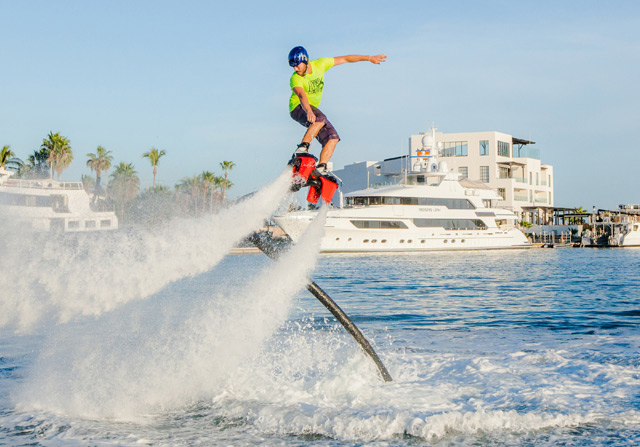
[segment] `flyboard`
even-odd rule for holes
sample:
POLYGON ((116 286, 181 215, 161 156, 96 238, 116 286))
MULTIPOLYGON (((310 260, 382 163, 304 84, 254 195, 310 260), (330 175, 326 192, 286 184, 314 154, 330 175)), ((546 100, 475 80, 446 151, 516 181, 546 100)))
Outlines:
POLYGON ((320 173, 316 168, 317 158, 309 153, 295 153, 287 165, 292 166, 293 177, 291 190, 295 192, 308 185, 309 189, 307 196, 307 201, 313 204, 317 204, 320 198, 326 203, 330 203, 334 194, 338 187, 338 181, 333 175, 320 173))
MULTIPOLYGON (((307 200, 312 203, 316 204, 321 197, 326 204, 330 202, 338 186, 337 179, 331 175, 319 173, 315 168, 316 158, 311 154, 295 154, 289 163, 293 168, 294 177, 292 190, 296 191, 309 185, 307 200)), ((332 298, 313 281, 310 279, 306 289, 327 308, 357 342, 364 351, 375 363, 384 381, 388 382, 392 381, 392 377, 364 335, 332 298)), ((247 239, 269 257, 275 260, 286 247, 276 246, 273 241, 258 233, 254 233, 247 239)))

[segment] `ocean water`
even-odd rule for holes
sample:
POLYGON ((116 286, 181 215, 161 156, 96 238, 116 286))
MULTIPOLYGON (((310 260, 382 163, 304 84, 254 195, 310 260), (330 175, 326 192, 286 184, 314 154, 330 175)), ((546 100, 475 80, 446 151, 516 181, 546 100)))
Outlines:
MULTIPOLYGON (((112 306, 91 306, 91 312, 64 313, 64 318, 40 318, 26 325, 24 317, 27 312, 50 311, 65 297, 60 284, 54 289, 30 288, 29 307, 7 316, 0 330, 0 445, 192 446, 304 446, 640 446, 640 249, 545 249, 385 255, 317 255, 318 229, 287 256, 275 263, 262 255, 226 256, 210 267, 162 284, 112 306), (372 362, 318 302, 303 289, 308 274, 343 308, 368 338, 395 380, 384 384, 372 362)), ((121 268, 100 262, 100 274, 124 275, 121 268)), ((171 257, 156 260, 165 271, 171 257)))

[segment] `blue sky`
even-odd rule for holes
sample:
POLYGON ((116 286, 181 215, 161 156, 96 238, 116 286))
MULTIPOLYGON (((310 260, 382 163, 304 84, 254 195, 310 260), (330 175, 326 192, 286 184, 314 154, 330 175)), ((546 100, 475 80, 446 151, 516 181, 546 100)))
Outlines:
POLYGON ((333 159, 336 168, 355 161, 387 159, 406 150, 408 136, 425 130, 432 122, 443 132, 499 131, 536 141, 544 162, 555 166, 555 205, 612 208, 621 203, 640 203, 640 144, 640 1, 548 1, 326 1, 319 3, 284 1, 30 1, 0 0, 0 146, 9 144, 21 159, 37 149, 50 130, 69 137, 76 159, 62 179, 75 181, 88 172, 85 154, 102 145, 113 153, 115 161, 133 162, 144 185, 150 185, 153 171, 141 154, 154 147, 168 151, 159 166, 158 181, 171 187, 182 178, 208 170, 221 174, 219 162, 234 161, 232 197, 254 191, 277 176, 301 137, 303 129, 288 117, 289 77, 286 55, 291 47, 303 44, 313 57, 386 53, 389 61, 380 66, 364 63, 341 65, 327 73, 322 107, 343 137, 333 159))

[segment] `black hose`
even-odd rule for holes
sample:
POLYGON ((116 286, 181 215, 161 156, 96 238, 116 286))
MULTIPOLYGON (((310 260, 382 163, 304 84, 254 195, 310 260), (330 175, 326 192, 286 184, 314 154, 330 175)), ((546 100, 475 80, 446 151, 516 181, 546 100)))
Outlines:
MULTIPOLYGON (((333 301, 329 295, 325 292, 313 281, 310 279, 306 289, 315 296, 335 317, 343 326, 347 331, 357 342, 369 357, 373 360, 385 382, 389 382, 393 379, 384 365, 368 341, 357 327, 340 307, 333 301)), ((247 239, 268 256, 276 260, 282 248, 278 248, 271 240, 269 241, 258 233, 254 233, 247 239)))

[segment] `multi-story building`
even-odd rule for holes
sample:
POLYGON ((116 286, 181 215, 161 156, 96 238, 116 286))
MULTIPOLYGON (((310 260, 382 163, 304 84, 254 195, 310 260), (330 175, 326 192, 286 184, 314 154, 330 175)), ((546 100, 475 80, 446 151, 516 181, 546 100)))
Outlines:
POLYGON ((409 157, 405 156, 388 159, 379 162, 371 161, 355 163, 335 172, 343 181, 343 193, 387 183, 395 183, 406 169, 411 170, 417 160, 433 151, 438 151, 440 161, 445 161, 449 169, 458 172, 462 180, 485 184, 489 188, 496 190, 502 199, 496 206, 513 210, 522 220, 534 223, 547 223, 552 217, 554 199, 553 190, 553 166, 540 162, 540 150, 530 147, 535 142, 517 138, 505 133, 493 131, 445 134, 434 130, 430 133, 413 135, 409 138, 409 157))

